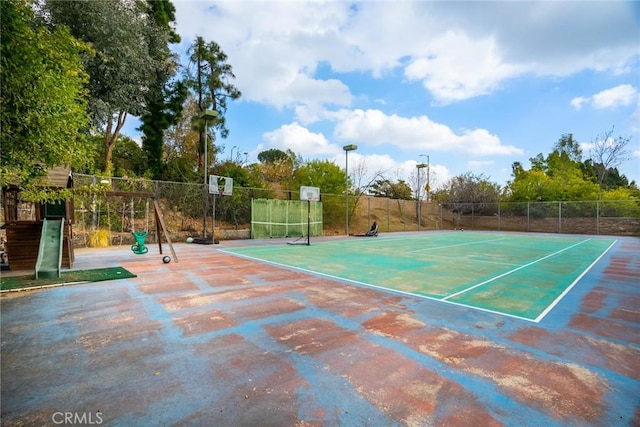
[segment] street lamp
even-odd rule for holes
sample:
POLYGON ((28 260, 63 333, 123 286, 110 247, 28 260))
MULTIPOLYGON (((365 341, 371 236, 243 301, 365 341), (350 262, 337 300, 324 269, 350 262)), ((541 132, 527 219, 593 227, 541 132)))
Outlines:
POLYGON ((417 190, 418 212, 418 231, 420 231, 421 221, 421 196, 420 175, 420 170, 426 167, 428 168, 428 164, 420 163, 416 165, 417 169, 417 178, 418 182, 417 186, 417 190))
MULTIPOLYGON (((208 184, 207 180, 208 168, 208 160, 207 156, 208 144, 207 138, 208 132, 208 126, 207 122, 216 118, 218 114, 217 111, 206 109, 198 114, 198 117, 204 121, 204 159, 203 166, 205 201, 208 201, 208 184)), ((203 236, 206 240, 206 218, 208 207, 206 202, 204 207, 203 224, 203 236)))
POLYGON ((342 147, 345 152, 345 178, 346 176, 345 184, 345 206, 346 218, 345 227, 346 235, 349 235, 349 220, 348 197, 348 152, 353 151, 357 149, 357 145, 351 144, 342 147))
POLYGON ((430 168, 429 155, 422 154, 418 156, 421 157, 426 157, 427 159, 427 165, 426 163, 427 171, 427 180, 425 190, 426 190, 427 202, 431 201, 430 200, 430 168))

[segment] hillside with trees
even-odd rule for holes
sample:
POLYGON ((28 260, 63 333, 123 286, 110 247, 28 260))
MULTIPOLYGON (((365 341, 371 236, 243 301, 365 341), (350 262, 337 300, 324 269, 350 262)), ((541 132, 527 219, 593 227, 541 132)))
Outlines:
POLYGON ((630 138, 621 136, 613 138, 613 129, 591 144, 591 155, 585 159, 580 143, 574 139, 572 134, 563 134, 546 158, 542 153, 530 159, 531 166, 528 171, 518 162, 512 165, 512 179, 504 189, 503 200, 515 202, 528 201, 607 200, 626 200, 640 198, 640 192, 635 182, 629 183, 625 175, 620 175, 616 166, 629 158, 626 149, 630 138))

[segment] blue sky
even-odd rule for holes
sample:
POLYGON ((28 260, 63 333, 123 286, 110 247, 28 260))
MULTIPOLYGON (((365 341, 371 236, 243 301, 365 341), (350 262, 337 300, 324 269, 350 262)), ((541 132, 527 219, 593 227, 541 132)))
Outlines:
MULTIPOLYGON (((416 165, 429 159, 432 189, 452 177, 468 172, 482 174, 502 186, 511 178, 511 165, 517 161, 530 168, 529 157, 549 153, 562 134, 571 133, 584 147, 585 158, 590 154, 588 144, 614 127, 614 136, 630 137, 629 158, 618 169, 630 179, 640 183, 640 2, 605 1, 477 2, 379 1, 356 2, 336 1, 312 2, 294 1, 174 1, 177 11, 177 30, 184 41, 175 50, 182 53, 198 35, 217 42, 227 54, 236 76, 235 85, 244 95, 228 107, 227 121, 230 131, 221 158, 246 152, 249 162, 256 161, 257 153, 271 148, 290 149, 307 160, 328 158, 343 168, 345 163, 344 145, 357 144, 358 150, 349 153, 349 171, 358 169, 364 177, 381 173, 390 180, 403 179, 415 183, 416 165)), ((137 139, 135 120, 129 120, 124 133, 137 139)))

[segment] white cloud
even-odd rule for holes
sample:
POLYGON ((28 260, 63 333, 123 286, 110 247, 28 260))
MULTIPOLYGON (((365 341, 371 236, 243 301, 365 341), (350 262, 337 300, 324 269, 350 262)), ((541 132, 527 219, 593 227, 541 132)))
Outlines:
POLYGON ((595 108, 599 109, 614 108, 618 106, 628 106, 638 99, 638 94, 636 89, 632 85, 624 84, 625 85, 620 85, 610 89, 604 90, 592 96, 592 104, 595 108))
MULTIPOLYGON (((432 191, 439 189, 454 176, 446 166, 436 163, 430 163, 429 168, 429 183, 432 191)), ((403 179, 405 182, 410 183, 415 179, 416 173, 416 161, 408 161, 402 163, 398 169, 397 179, 403 179)), ((423 169, 422 175, 423 184, 426 183, 426 170, 423 169)))
MULTIPOLYGON (((362 154, 357 151, 349 152, 349 168, 350 174, 357 170, 363 170, 366 179, 372 179, 377 174, 381 174, 387 177, 394 175, 398 169, 398 165, 397 161, 387 154, 362 154)), ((334 157, 332 161, 341 167, 345 167, 345 154, 344 151, 334 157)))
POLYGON ((614 109, 618 107, 623 107, 635 104, 637 108, 630 117, 632 130, 640 127, 640 106, 640 96, 636 88, 629 84, 623 84, 612 88, 601 91, 589 97, 582 96, 573 98, 569 104, 579 111, 584 105, 589 104, 596 109, 614 109))
POLYGON ((400 150, 419 152, 439 151, 444 152, 456 152, 474 155, 498 155, 521 154, 522 150, 516 147, 502 145, 498 137, 483 129, 465 130, 459 135, 454 133, 449 127, 432 121, 426 116, 406 118, 395 115, 386 115, 381 110, 363 110, 343 111, 334 132, 337 139, 352 142, 362 142, 371 145, 389 144, 400 150))
POLYGON ((581 97, 577 97, 573 98, 570 102, 570 105, 574 107, 575 109, 580 110, 584 104, 588 102, 589 100, 588 98, 580 96, 581 97))
POLYGON ((177 30, 183 37, 183 49, 198 36, 217 41, 228 56, 237 77, 235 83, 243 93, 242 101, 255 101, 280 108, 299 105, 328 104, 347 106, 354 100, 350 90, 338 77, 326 78, 318 71, 323 67, 338 73, 368 73, 381 79, 388 73, 402 68, 407 79, 421 81, 436 103, 448 103, 490 93, 500 88, 504 81, 528 73, 552 76, 566 76, 586 69, 628 72, 630 63, 637 54, 638 27, 633 2, 348 2, 224 1, 212 2, 184 1, 177 4, 177 30), (603 33, 594 28, 608 28, 603 33))
POLYGON ((431 47, 424 56, 413 58, 409 65, 405 68, 405 76, 410 80, 423 80, 423 84, 434 96, 439 103, 447 103, 490 93, 498 87, 500 82, 521 72, 521 67, 504 63, 501 57, 494 39, 490 37, 478 40, 469 38, 466 34, 453 31, 449 31, 433 42, 431 47))
POLYGON ((228 61, 233 67, 236 78, 234 83, 243 93, 242 101, 255 101, 280 108, 288 105, 323 103, 347 106, 351 101, 349 90, 342 82, 334 79, 314 78, 318 65, 324 61, 329 62, 339 54, 335 49, 341 45, 338 35, 339 29, 348 17, 348 5, 337 2, 329 3, 219 1, 221 2, 181 2, 177 7, 178 30, 183 37, 183 48, 187 47, 197 36, 216 41, 229 57, 228 61))
POLYGON ((536 1, 532 2, 441 2, 441 19, 448 19, 448 24, 463 29, 470 38, 479 39, 492 34, 500 48, 503 62, 525 66, 527 71, 540 75, 561 77, 571 75, 583 70, 610 71, 617 73, 628 72, 629 63, 635 60, 638 50, 637 40, 640 34, 637 17, 637 4, 633 2, 536 1), (597 28, 607 28, 607 31, 598 31, 597 28))
POLYGON ((298 121, 304 125, 307 125, 321 120, 325 110, 321 107, 316 104, 312 106, 306 105, 297 105, 295 108, 295 117, 298 121))
POLYGON ((335 145, 330 143, 322 134, 314 133, 294 122, 294 123, 282 126, 278 129, 274 131, 265 133, 263 136, 267 142, 267 146, 261 145, 257 148, 258 152, 271 148, 276 148, 285 151, 290 148, 295 154, 300 154, 304 157, 308 156, 325 155, 333 155, 339 152, 340 148, 335 145))
MULTIPOLYGON (((393 181, 403 180, 409 184, 415 178, 416 168, 416 161, 412 160, 399 162, 387 154, 381 155, 377 154, 367 155, 362 154, 357 151, 353 151, 349 153, 349 174, 353 176, 356 170, 363 170, 363 175, 361 181, 363 185, 369 181, 381 178, 393 181)), ((430 184, 432 191, 440 187, 453 176, 446 166, 432 163, 429 168, 430 184)), ((345 156, 343 151, 342 153, 334 156, 330 160, 343 169, 345 165, 345 156)), ((423 180, 425 175, 423 171, 423 180)))

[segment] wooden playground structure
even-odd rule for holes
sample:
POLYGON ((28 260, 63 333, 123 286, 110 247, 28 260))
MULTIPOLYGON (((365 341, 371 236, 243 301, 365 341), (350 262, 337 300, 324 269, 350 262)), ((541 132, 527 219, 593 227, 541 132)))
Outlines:
MULTIPOLYGON (((4 227, 6 234, 6 240, 2 254, 3 263, 2 268, 14 271, 29 270, 36 268, 39 253, 41 249, 40 244, 45 220, 63 220, 63 230, 60 237, 62 241, 61 266, 72 270, 75 257, 73 239, 73 229, 75 222, 73 199, 54 203, 33 203, 22 200, 20 188, 16 185, 10 185, 2 189, 2 199, 4 211, 4 227)), ((108 191, 103 194, 107 197, 145 198, 153 200, 153 209, 156 226, 155 230, 160 254, 163 254, 162 241, 163 234, 169 247, 174 261, 178 263, 178 257, 175 251, 164 221, 159 205, 153 193, 147 192, 108 191)), ((69 168, 57 167, 48 170, 42 186, 51 189, 73 189, 73 177, 69 168)), ((133 252, 137 254, 145 254, 148 250, 145 244, 146 232, 131 232, 136 242, 132 247, 133 252)))

